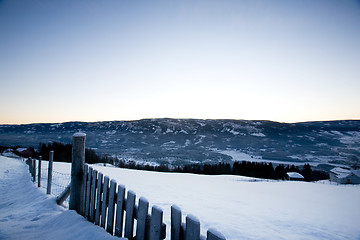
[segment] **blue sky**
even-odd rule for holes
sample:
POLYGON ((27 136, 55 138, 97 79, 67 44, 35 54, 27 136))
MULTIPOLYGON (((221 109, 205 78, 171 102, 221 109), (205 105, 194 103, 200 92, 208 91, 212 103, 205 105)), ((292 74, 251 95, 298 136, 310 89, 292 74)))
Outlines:
POLYGON ((175 118, 220 118, 269 120, 288 122, 343 119, 360 119, 360 1, 313 0, 303 1, 142 1, 93 1, 89 0, 77 1, 10 0, 0 2, 0 75, 1 85, 0 104, 1 110, 0 123, 21 123, 79 121, 128 120, 146 118, 170 117, 175 118))

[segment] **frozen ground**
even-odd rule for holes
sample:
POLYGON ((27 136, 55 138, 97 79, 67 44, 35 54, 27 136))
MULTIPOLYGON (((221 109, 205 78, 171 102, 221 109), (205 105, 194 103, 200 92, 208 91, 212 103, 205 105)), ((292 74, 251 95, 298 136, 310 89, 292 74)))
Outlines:
MULTIPOLYGON (((316 156, 316 157, 310 154, 306 155, 306 159, 304 156, 289 156, 295 160, 305 159, 306 160, 304 161, 291 161, 273 160, 265 159, 260 156, 253 156, 243 152, 235 150, 222 150, 212 149, 212 150, 231 157, 233 161, 240 161, 238 162, 245 161, 252 162, 271 163, 274 165, 280 164, 289 165, 302 166, 305 164, 310 164, 310 165, 315 167, 319 165, 320 164, 327 164, 336 167, 348 167, 348 166, 344 164, 340 164, 330 163, 329 162, 332 158, 333 157, 325 156, 316 156)), ((333 158, 336 159, 336 157, 333 158)))
POLYGON ((0 239, 49 239, 53 240, 74 239, 120 239, 111 236, 102 229, 88 222, 74 211, 69 211, 57 205, 54 198, 46 195, 42 192, 30 181, 30 177, 27 165, 20 160, 8 158, 0 156, 0 239))
MULTIPOLYGON (((239 176, 210 176, 190 174, 164 173, 130 170, 96 165, 95 168, 137 193, 137 198, 142 196, 147 198, 151 205, 160 206, 164 211, 164 220, 167 225, 168 237, 170 222, 170 208, 172 204, 178 205, 183 211, 184 216, 190 213, 198 217, 201 222, 202 235, 208 228, 213 227, 223 233, 228 240, 247 239, 263 239, 268 240, 277 239, 317 239, 345 239, 360 240, 360 185, 335 185, 327 183, 314 183, 258 180, 239 176)), ((70 211, 65 211, 56 205, 52 197, 47 197, 30 182, 30 177, 27 171, 27 166, 20 161, 1 157, 0 162, 0 230, 0 239, 7 239, 11 236, 16 236, 15 239, 60 239, 60 236, 68 236, 73 239, 93 239, 97 237, 104 239, 111 237, 101 229, 88 223, 81 217, 70 211)), ((60 163, 54 163, 54 170, 65 173, 70 173, 70 164, 60 163)))
POLYGON ((201 222, 202 234, 205 234, 206 229, 213 227, 224 234, 228 240, 247 239, 278 239, 306 239, 310 240, 331 239, 360 239, 360 185, 337 185, 317 183, 279 181, 266 181, 262 180, 256 181, 252 178, 225 175, 219 176, 211 176, 176 173, 162 173, 122 169, 107 167, 95 166, 95 168, 124 185, 129 189, 136 192, 138 197, 143 196, 149 200, 151 205, 160 206, 164 211, 164 220, 168 227, 170 223, 170 206, 175 203, 182 209, 185 215, 190 213, 198 217, 201 222))

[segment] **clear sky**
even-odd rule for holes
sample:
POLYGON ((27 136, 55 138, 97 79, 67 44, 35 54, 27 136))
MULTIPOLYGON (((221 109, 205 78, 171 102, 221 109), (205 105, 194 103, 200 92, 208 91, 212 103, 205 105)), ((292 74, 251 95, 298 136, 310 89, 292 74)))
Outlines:
POLYGON ((343 119, 360 119, 360 1, 338 0, 271 1, 267 0, 149 1, 124 0, 108 1, 83 0, 78 1, 62 0, 0 0, 0 123, 18 123, 84 121, 129 120, 166 117, 177 118, 273 120, 283 122, 290 122, 343 119))

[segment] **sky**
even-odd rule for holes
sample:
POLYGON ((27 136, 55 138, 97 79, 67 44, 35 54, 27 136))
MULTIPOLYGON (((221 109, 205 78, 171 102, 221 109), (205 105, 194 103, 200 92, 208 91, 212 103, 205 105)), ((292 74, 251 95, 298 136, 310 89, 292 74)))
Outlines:
POLYGON ((351 119, 360 119, 360 1, 326 0, 270 0, 147 1, 113 0, 106 1, 84 0, 75 1, 65 0, 0 0, 0 124, 13 124, 51 122, 83 121, 134 120, 145 118, 163 118, 240 119, 291 122, 351 119))

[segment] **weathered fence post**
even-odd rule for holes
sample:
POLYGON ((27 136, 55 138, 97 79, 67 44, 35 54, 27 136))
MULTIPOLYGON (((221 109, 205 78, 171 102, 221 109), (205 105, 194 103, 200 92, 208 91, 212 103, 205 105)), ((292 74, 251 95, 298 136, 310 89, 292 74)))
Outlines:
POLYGON ((47 189, 47 194, 51 194, 51 190, 52 178, 53 162, 54 155, 54 151, 50 151, 49 156, 48 168, 48 172, 47 189))
POLYGON ((32 172, 33 174, 32 175, 33 179, 32 179, 35 184, 36 182, 36 160, 34 159, 31 160, 32 166, 32 172))
POLYGON ((86 133, 75 133, 73 136, 72 154, 72 158, 71 181, 70 194, 69 209, 74 210, 80 214, 81 214, 81 206, 83 199, 82 200, 83 186, 83 175, 85 159, 85 145, 86 133))
POLYGON ((186 227, 185 240, 200 240, 200 221, 194 216, 190 214, 186 216, 186 227))
POLYGON ((128 191, 127 194, 125 210, 126 212, 125 222, 125 226, 124 237, 131 239, 133 238, 134 218, 134 212, 136 196, 135 192, 131 191, 128 191))
POLYGON ((152 209, 150 224, 149 235, 149 240, 159 240, 161 239, 162 231, 162 223, 163 213, 162 209, 156 206, 153 206, 152 209))
POLYGON ((174 205, 172 205, 171 208, 171 240, 178 240, 182 239, 181 236, 181 230, 182 218, 182 214, 181 210, 178 206, 174 205))
POLYGON ((147 232, 146 231, 146 219, 148 215, 148 212, 149 204, 148 200, 142 197, 140 197, 138 207, 137 218, 137 222, 136 239, 146 239, 147 232))
POLYGON ((209 230, 208 228, 207 235, 207 240, 226 240, 226 238, 219 232, 215 229, 214 228, 210 228, 209 230))
POLYGON ((40 189, 41 185, 41 164, 42 156, 39 156, 38 172, 38 186, 40 189))

